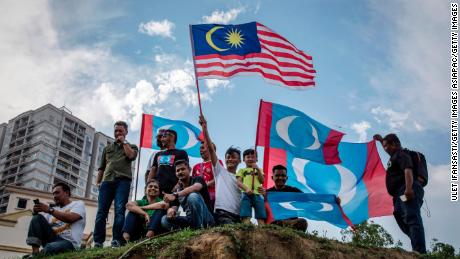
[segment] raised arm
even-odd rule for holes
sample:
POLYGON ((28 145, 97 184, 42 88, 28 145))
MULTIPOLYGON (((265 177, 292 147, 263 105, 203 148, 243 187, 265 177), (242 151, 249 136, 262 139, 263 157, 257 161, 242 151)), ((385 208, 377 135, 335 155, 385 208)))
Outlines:
POLYGON ((205 140, 205 142, 209 151, 213 167, 216 167, 218 162, 218 159, 216 154, 216 150, 215 150, 211 140, 209 134, 207 127, 207 122, 205 118, 201 115, 199 118, 199 123, 201 124, 203 133, 205 140))

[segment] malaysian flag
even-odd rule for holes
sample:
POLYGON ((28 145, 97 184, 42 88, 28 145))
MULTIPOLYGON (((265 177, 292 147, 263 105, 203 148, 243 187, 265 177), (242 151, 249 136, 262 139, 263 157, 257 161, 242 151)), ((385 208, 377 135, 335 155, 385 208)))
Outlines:
POLYGON ((262 24, 255 22, 244 24, 232 25, 204 24, 191 26, 192 41, 194 52, 194 58, 196 73, 198 79, 209 78, 215 78, 222 79, 241 74, 260 74, 266 80, 272 83, 279 84, 297 89, 313 86, 315 85, 314 79, 316 72, 313 67, 312 61, 312 57, 297 48, 283 37, 262 24))

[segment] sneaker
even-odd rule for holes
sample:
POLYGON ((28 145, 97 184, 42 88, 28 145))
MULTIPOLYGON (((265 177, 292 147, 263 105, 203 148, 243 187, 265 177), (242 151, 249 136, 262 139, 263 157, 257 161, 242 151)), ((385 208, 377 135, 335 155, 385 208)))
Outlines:
POLYGON ((95 243, 94 246, 94 248, 103 248, 103 244, 101 243, 95 243))
POLYGON ((112 240, 111 245, 112 248, 118 248, 122 246, 122 243, 120 241, 116 240, 112 240))

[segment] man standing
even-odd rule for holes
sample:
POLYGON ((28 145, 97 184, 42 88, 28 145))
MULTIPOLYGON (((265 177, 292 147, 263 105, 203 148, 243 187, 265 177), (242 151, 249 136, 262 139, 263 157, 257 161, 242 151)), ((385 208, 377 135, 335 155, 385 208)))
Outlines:
POLYGON ((149 182, 152 179, 159 181, 161 190, 166 193, 171 193, 173 188, 177 183, 178 179, 174 167, 175 161, 184 160, 188 163, 189 159, 187 153, 183 150, 179 150, 175 148, 177 140, 177 135, 176 131, 170 129, 166 129, 161 137, 161 141, 165 150, 159 152, 155 154, 153 161, 152 167, 149 174, 148 178, 149 182))
POLYGON ((54 201, 56 206, 52 207, 43 203, 40 203, 37 199, 33 208, 34 214, 30 223, 26 243, 32 246, 33 256, 39 253, 40 246, 43 246, 42 254, 48 255, 60 253, 73 250, 79 248, 86 222, 86 212, 84 203, 81 201, 70 201, 71 192, 70 187, 64 183, 58 183, 54 185, 52 192, 54 201), (45 216, 40 213, 46 213, 45 216))
POLYGON ((414 175, 412 170, 414 165, 409 153, 401 147, 401 143, 396 134, 389 134, 383 138, 377 134, 373 138, 381 142, 385 151, 390 155, 390 159, 387 165, 386 185, 388 193, 393 197, 394 212, 393 213, 396 221, 402 231, 410 238, 413 251, 421 253, 426 253, 425 235, 420 209, 423 203, 424 190, 420 182, 414 175))
MULTIPOLYGON (((159 151, 154 151, 150 157, 148 161, 147 169, 144 176, 145 184, 147 184, 148 180, 148 176, 153 165, 154 158, 155 156, 159 151)), ((160 151, 165 149, 161 141, 162 135, 164 134, 165 130, 166 129, 159 129, 156 136, 156 144, 160 149, 160 151)))
POLYGON ((187 161, 183 160, 177 160, 175 163, 176 174, 179 180, 178 184, 174 188, 173 194, 164 194, 164 201, 168 203, 170 207, 167 211, 167 215, 163 216, 162 221, 162 227, 168 230, 180 228, 190 227, 195 229, 214 225, 214 219, 210 211, 210 198, 206 184, 201 176, 191 177, 190 174, 191 169, 187 161), (177 215, 179 204, 184 210, 187 216, 179 216, 177 215))
POLYGON ((138 151, 137 146, 129 143, 125 139, 128 132, 128 125, 122 121, 117 121, 114 125, 114 136, 116 140, 114 143, 110 144, 104 148, 97 178, 97 183, 99 187, 98 204, 94 232, 94 237, 95 247, 102 247, 106 237, 106 222, 109 210, 112 203, 114 200, 115 214, 113 227, 112 247, 120 247, 124 242, 122 234, 122 230, 125 219, 125 206, 128 200, 132 177, 132 162, 136 159, 138 151))
POLYGON ((200 115, 200 122, 205 139, 204 143, 209 151, 210 158, 213 168, 214 173, 216 198, 215 203, 215 216, 216 224, 228 224, 240 222, 240 216, 239 218, 240 209, 241 195, 240 186, 236 178, 236 172, 238 165, 241 161, 240 154, 240 150, 231 147, 226 151, 225 158, 227 169, 224 168, 217 157, 215 147, 212 143, 207 127, 207 123, 204 117, 200 115))
MULTIPOLYGON (((286 184, 287 178, 288 180, 287 173, 287 168, 282 165, 275 165, 272 169, 272 178, 275 184, 275 185, 267 190, 267 192, 303 192, 296 187, 292 187, 286 184)), ((273 221, 271 224, 275 224, 281 226, 285 226, 293 228, 303 232, 305 232, 307 228, 308 224, 305 218, 290 218, 289 219, 273 221)))

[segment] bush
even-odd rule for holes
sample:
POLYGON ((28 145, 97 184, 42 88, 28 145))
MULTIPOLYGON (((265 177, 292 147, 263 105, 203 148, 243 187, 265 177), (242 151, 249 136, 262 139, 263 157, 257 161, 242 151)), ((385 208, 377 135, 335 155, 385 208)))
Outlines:
POLYGON ((342 237, 342 241, 349 241, 351 238, 351 243, 354 245, 370 247, 401 247, 402 245, 401 240, 395 243, 392 236, 381 226, 377 224, 372 221, 368 222, 367 221, 362 223, 355 226, 355 231, 349 229, 341 230, 342 237))
POLYGON ((449 244, 441 243, 443 242, 438 242, 438 239, 434 238, 432 240, 431 246, 431 250, 432 250, 429 254, 430 258, 437 258, 441 259, 454 258, 460 258, 460 254, 455 255, 455 250, 453 246, 449 244))

